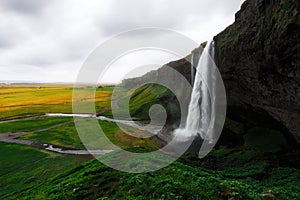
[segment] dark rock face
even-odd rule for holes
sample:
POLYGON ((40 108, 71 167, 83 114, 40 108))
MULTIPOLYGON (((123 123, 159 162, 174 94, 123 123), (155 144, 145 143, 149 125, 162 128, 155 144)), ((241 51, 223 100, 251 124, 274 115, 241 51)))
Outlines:
MULTIPOLYGON (((243 136, 247 134, 252 127, 262 127, 271 130, 279 130, 284 133, 292 141, 300 142, 300 13, 300 5, 299 0, 246 0, 237 14, 235 23, 230 26, 214 38, 215 42, 215 61, 222 75, 226 89, 228 105, 227 114, 228 119, 225 124, 225 128, 223 132, 219 143, 233 145, 244 143, 243 136), (244 127, 236 134, 231 126, 233 122, 244 127)), ((189 55, 187 59, 183 59, 167 64, 181 73, 191 82, 191 65, 189 61, 192 57, 189 55)), ((164 74, 164 66, 160 69, 149 73, 142 77, 134 79, 126 80, 122 83, 126 86, 133 82, 138 82, 144 79, 154 79, 156 76, 164 74)), ((161 135, 167 136, 170 131, 176 127, 168 125, 161 135)))
POLYGON ((281 123, 288 131, 295 140, 300 144, 300 53, 300 25, 299 0, 248 0, 242 5, 241 9, 236 15, 236 20, 234 24, 215 37, 216 47, 216 63, 220 70, 223 77, 227 93, 228 103, 228 116, 237 120, 252 121, 267 126, 272 126, 276 125, 276 121, 281 123))

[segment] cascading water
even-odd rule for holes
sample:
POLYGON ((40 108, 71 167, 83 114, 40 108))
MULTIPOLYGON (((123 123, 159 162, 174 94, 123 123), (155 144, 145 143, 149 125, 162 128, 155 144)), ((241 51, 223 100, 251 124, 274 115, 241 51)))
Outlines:
MULTIPOLYGON (((214 105, 215 97, 214 90, 210 90, 210 92, 208 88, 214 88, 216 80, 215 74, 214 61, 213 62, 214 54, 214 41, 208 43, 201 55, 198 62, 197 67, 197 72, 194 81, 193 88, 189 105, 188 113, 185 127, 178 129, 174 131, 175 139, 178 141, 186 141, 194 137, 198 134, 200 134, 201 138, 212 142, 214 140, 213 131, 208 131, 212 118, 214 118, 214 105)), ((192 65, 195 64, 195 53, 193 53, 192 58, 192 65)))

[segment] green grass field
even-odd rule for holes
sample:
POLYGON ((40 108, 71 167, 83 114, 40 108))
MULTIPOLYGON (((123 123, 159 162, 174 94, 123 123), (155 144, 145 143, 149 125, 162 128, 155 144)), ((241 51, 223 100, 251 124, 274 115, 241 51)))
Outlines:
POLYGON ((40 117, 42 118, 38 118, 27 120, 23 120, 11 122, 0 123, 0 133, 17 132, 29 132, 36 131, 42 129, 43 129, 56 125, 72 121, 74 119, 71 117, 40 117))
MULTIPOLYGON (((25 117, 39 115, 46 113, 72 113, 72 101, 73 87, 66 85, 12 85, 8 86, 0 86, 0 120, 5 120, 25 117)), ((96 89, 95 97, 93 94, 93 88, 86 88, 80 92, 80 98, 84 102, 95 102, 95 105, 97 112, 110 108, 110 101, 113 87, 104 87, 96 89)))
MULTIPOLYGON (((2 152, 0 156, 0 170, 1 174, 0 179, 0 198, 3 199, 8 195, 21 191, 32 185, 64 171, 90 159, 92 156, 63 155, 42 150, 28 146, 16 144, 8 144, 0 142, 0 151, 2 152)), ((73 86, 69 85, 44 85, 0 85, 0 120, 3 121, 7 120, 37 116, 47 113, 72 113, 72 98, 73 86)), ((0 123, 0 133, 28 132, 32 132, 69 122, 71 123, 42 132, 32 133, 24 138, 43 142, 47 142, 51 144, 58 144, 62 146, 77 148, 83 148, 76 131, 72 117, 41 117, 10 122, 0 123)), ((96 90, 95 96, 91 95, 92 88, 87 88, 81 93, 82 102, 95 102, 95 107, 97 111, 110 108, 110 100, 113 87, 101 87, 96 90)), ((112 131, 116 130, 116 126, 108 125, 106 127, 112 131)))
MULTIPOLYGON (((74 122, 49 130, 43 132, 33 133, 20 137, 20 139, 37 141, 61 146, 74 148, 81 149, 86 149, 82 143, 75 126, 74 122)), ((149 148, 156 148, 148 139, 141 139, 135 138, 131 136, 126 135, 123 131, 120 130, 116 123, 103 121, 99 121, 99 123, 106 136, 109 138, 112 143, 121 147, 126 147, 133 146, 137 145, 149 148)), ((133 131, 138 132, 138 130, 128 127, 126 127, 128 131, 133 131)), ((108 145, 103 147, 105 149, 109 149, 112 147, 108 145)))
MULTIPOLYGON (((70 168, 77 166, 81 163, 91 159, 91 156, 63 155, 46 151, 23 145, 15 144, 7 144, 0 142, 1 157, 0 170, 1 174, 0 179, 0 198, 2 199, 25 190, 33 185, 38 184, 42 181, 61 173, 70 168)), ((35 85, 25 86, 17 86, 0 87, 0 120, 7 120, 41 115, 45 113, 72 113, 72 87, 54 85, 39 87, 35 85)), ((46 117, 42 116, 37 118, 0 123, 0 133, 29 132, 33 132, 18 139, 30 140, 79 149, 84 149, 78 134, 72 117, 46 117), (50 129, 39 132, 41 129, 52 128, 50 129), (57 125, 62 126, 50 128, 57 125)), ((149 139, 139 139, 126 135, 116 124, 111 122, 99 121, 100 124, 107 137, 115 144, 123 148, 131 146, 142 146, 149 149, 154 149, 155 147, 149 139)), ((95 105, 97 111, 106 110, 110 109, 112 88, 103 87, 96 90, 95 105)), ((93 101, 92 96, 85 96, 83 101, 93 101)), ((126 131, 132 131, 137 132, 139 131, 128 127, 126 131)), ((107 150, 111 146, 106 146, 107 150)))
POLYGON ((27 146, 15 144, 8 144, 0 142, 0 152, 1 150, 0 158, 1 162, 0 163, 0 198, 3 199, 8 195, 22 191, 31 186, 38 183, 43 180, 56 175, 70 168, 72 168, 90 159, 90 156, 83 156, 63 155, 52 153, 27 146))
MULTIPOLYGON (((205 158, 201 160, 195 155, 187 154, 169 166, 154 172, 142 174, 133 174, 116 171, 102 164, 90 156, 66 155, 50 152, 28 146, 0 142, 0 199, 126 199, 257 199, 287 199, 298 200, 300 192, 300 172, 294 159, 299 157, 300 152, 261 151, 248 145, 232 148, 220 146, 214 150, 205 158)), ((14 85, 0 88, 0 120, 5 120, 40 115, 46 113, 72 113, 72 86, 60 85, 45 85, 41 88, 36 85, 23 86, 14 85)), ((85 149, 78 135, 73 117, 37 117, 39 118, 0 123, 0 133, 23 132, 29 132, 18 139, 32 140, 70 148, 85 149), (37 131, 43 129, 47 130, 37 131)), ((168 102, 175 98, 165 88, 150 84, 138 89, 122 95, 132 95, 130 102, 130 111, 135 120, 149 120, 148 111, 153 104, 160 103, 165 106, 169 115, 179 113, 175 106, 168 102)), ((120 130, 116 123, 98 120, 99 124, 112 143, 126 150, 138 153, 144 153, 157 149, 158 142, 155 138, 141 139, 133 137, 120 130)), ((89 92, 79 100, 85 103, 94 101, 97 112, 105 112, 106 116, 112 117, 110 110, 111 98, 113 88, 109 87, 97 88, 95 99, 89 92)), ((152 161, 157 159, 150 156, 146 162, 133 159, 126 164, 133 167, 140 165, 147 168, 152 161)), ((111 156, 121 160, 116 151, 102 157, 109 160, 111 156)), ((89 138, 92 146, 102 140, 103 135, 98 138, 89 138)), ((146 134, 130 127, 125 127, 126 131, 138 134, 146 134)), ((103 143, 103 150, 112 148, 111 144, 103 143)), ((82 118, 77 122, 82 122, 97 119, 82 118)), ((120 106, 124 103, 124 99, 119 99, 120 106)), ((87 134, 94 132, 87 127, 87 134)), ((121 117, 123 112, 120 108, 119 113, 121 117)))

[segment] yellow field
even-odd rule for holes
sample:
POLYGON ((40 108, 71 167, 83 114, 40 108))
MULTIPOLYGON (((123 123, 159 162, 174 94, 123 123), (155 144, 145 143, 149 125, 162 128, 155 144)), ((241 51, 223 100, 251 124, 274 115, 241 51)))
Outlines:
MULTIPOLYGON (((45 113, 72 113, 72 100, 73 86, 71 85, 54 84, 40 85, 36 85, 32 84, 28 85, 21 85, 0 85, 0 120, 16 118, 27 116, 39 115, 45 113)), ((111 95, 114 88, 108 87, 104 87, 96 90, 95 97, 93 92, 93 88, 83 87, 86 89, 81 88, 80 95, 80 101, 87 102, 95 101, 96 111, 99 112, 102 110, 110 108, 111 100, 111 95)))

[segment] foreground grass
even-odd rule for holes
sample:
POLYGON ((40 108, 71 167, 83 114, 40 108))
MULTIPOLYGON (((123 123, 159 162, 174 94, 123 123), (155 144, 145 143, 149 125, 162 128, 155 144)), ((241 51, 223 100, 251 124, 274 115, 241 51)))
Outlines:
MULTIPOLYGON (((95 160, 93 160, 80 166, 67 171, 45 181, 41 185, 36 185, 25 191, 9 198, 30 199, 269 199, 298 199, 300 192, 299 182, 300 176, 300 170, 289 167, 273 166, 271 162, 264 160, 252 162, 244 162, 245 167, 240 166, 217 170, 194 165, 193 162, 198 159, 191 156, 186 156, 184 163, 178 161, 167 167, 157 171, 144 174, 133 174, 121 172, 109 168, 95 160)), ((135 148, 130 151, 143 152, 143 149, 135 148)), ((206 161, 211 163, 211 160, 205 160, 200 162, 200 164, 206 161)), ((228 155, 222 158, 229 158, 232 156, 228 155)), ((214 156, 220 157, 220 155, 216 154, 214 156)), ((114 156, 115 152, 110 155, 114 156)))
POLYGON ((52 153, 23 145, 0 143, 0 161, 1 159, 0 168, 0 198, 5 199, 7 195, 10 195, 25 190, 25 189, 46 179, 62 172, 70 168, 72 168, 90 159, 90 156, 79 156, 63 155, 52 153))

